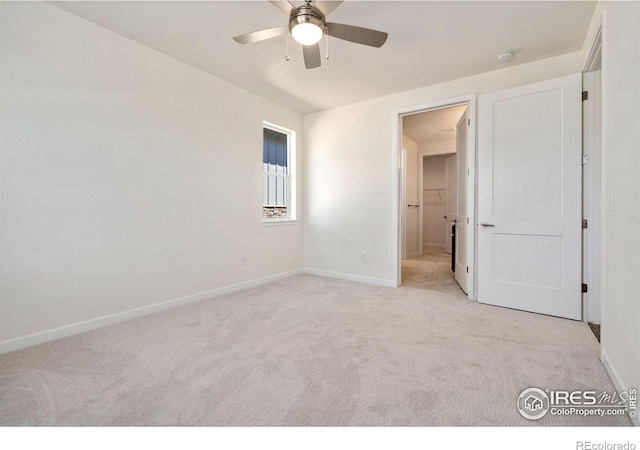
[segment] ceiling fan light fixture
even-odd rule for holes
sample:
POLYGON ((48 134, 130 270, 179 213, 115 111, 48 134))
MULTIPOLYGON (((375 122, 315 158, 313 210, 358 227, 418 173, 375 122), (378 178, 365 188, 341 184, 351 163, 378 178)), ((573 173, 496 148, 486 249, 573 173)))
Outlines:
POLYGON ((323 29, 319 26, 314 23, 308 22, 303 23, 299 23, 293 26, 291 33, 293 37, 296 41, 302 45, 313 45, 317 43, 321 40, 324 33, 323 29))
POLYGON ((322 38, 326 29, 326 22, 323 14, 318 10, 307 3, 296 10, 292 12, 289 23, 289 29, 294 39, 303 46, 308 46, 317 44, 322 38))

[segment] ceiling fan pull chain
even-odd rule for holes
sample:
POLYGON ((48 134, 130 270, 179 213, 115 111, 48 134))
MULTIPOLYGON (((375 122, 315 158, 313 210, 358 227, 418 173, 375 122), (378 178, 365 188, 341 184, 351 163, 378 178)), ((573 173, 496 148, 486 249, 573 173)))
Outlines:
POLYGON ((287 33, 286 40, 286 50, 285 61, 290 61, 289 52, 289 33, 287 33))
POLYGON ((325 36, 326 42, 326 60, 329 60, 329 32, 328 27, 325 28, 326 38, 325 36))

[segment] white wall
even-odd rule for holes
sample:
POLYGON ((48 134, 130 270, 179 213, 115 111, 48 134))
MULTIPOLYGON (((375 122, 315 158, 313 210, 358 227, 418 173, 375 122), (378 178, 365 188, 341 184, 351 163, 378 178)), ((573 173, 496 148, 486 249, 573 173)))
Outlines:
MULTIPOLYGON (((603 107, 602 115, 603 189, 603 267, 601 349, 604 362, 618 389, 640 388, 640 351, 638 347, 640 340, 640 278, 638 274, 640 266, 640 191, 638 187, 638 174, 640 170, 640 153, 637 146, 640 141, 640 51, 640 2, 602 2, 596 10, 590 33, 585 43, 585 55, 591 47, 594 35, 601 21, 603 22, 602 95, 603 107), (614 209, 609 208, 610 195, 614 195, 614 209)), ((635 424, 640 425, 637 418, 635 424)))
MULTIPOLYGON (((302 268, 303 224, 265 228, 261 221, 262 120, 298 131, 298 169, 302 176, 302 116, 43 2, 11 3, 0 3, 0 136, 0 343, 61 327, 302 268), (240 266, 240 255, 246 255, 246 265, 240 266)), ((302 201, 302 182, 296 196, 302 201)))
POLYGON ((446 197, 445 160, 452 155, 443 155, 441 156, 432 156, 423 158, 423 189, 442 189, 439 193, 436 191, 427 191, 423 193, 423 241, 425 246, 437 246, 444 247, 446 236, 446 230, 448 221, 444 219, 446 212, 446 197))
POLYGON ((418 155, 417 150, 418 146, 414 141, 403 135, 402 140, 403 147, 406 151, 406 202, 405 208, 407 221, 406 226, 406 255, 409 257, 419 254, 418 208, 410 207, 406 206, 410 204, 414 205, 418 205, 419 201, 418 172, 418 155))
POLYGON ((324 273, 328 273, 395 286, 397 270, 398 225, 396 219, 398 205, 397 162, 394 158, 394 110, 462 96, 475 92, 479 94, 495 91, 581 71, 581 51, 548 59, 521 65, 329 110, 305 116, 305 163, 308 169, 305 180, 305 200, 307 206, 305 228, 305 268, 324 273), (360 251, 367 251, 367 260, 361 262, 360 251))

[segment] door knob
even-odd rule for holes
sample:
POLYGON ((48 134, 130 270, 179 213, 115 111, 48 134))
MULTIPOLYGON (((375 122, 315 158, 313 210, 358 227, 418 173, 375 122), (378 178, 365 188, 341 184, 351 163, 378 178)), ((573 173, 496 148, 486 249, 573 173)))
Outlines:
POLYGON ((488 223, 484 222, 482 222, 481 225, 483 227, 495 227, 495 225, 493 224, 488 223))

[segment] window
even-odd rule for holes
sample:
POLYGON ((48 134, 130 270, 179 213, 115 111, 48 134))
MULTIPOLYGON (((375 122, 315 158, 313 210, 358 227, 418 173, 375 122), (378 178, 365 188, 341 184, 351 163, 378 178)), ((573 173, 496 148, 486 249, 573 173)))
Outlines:
POLYGON ((295 140, 295 132, 265 123, 263 131, 263 220, 272 221, 295 220, 294 196, 292 194, 295 190, 293 149, 295 140))

